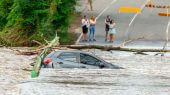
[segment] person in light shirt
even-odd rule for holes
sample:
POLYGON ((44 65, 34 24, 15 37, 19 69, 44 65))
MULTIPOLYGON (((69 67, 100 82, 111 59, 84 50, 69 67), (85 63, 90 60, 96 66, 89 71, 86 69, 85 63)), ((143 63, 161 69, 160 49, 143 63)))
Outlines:
POLYGON ((89 24, 89 20, 87 19, 86 14, 82 19, 81 23, 82 25, 82 26, 83 40, 81 41, 86 42, 87 40, 87 36, 89 24))
POLYGON ((90 21, 90 30, 89 37, 89 41, 96 41, 95 36, 96 24, 96 20, 94 16, 91 16, 90 21))
POLYGON ((116 25, 114 21, 115 20, 111 20, 109 27, 110 28, 109 31, 109 42, 113 43, 113 42, 115 38, 116 31, 115 26, 116 25))

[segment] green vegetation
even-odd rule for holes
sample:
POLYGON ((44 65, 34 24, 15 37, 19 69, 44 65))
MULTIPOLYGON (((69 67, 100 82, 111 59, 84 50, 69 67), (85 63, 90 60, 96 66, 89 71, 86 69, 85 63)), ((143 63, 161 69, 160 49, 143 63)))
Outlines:
POLYGON ((68 33, 68 29, 71 15, 74 15, 74 7, 76 3, 76 0, 0 0, 0 43, 12 46, 32 46, 36 44, 32 41, 35 40, 42 43, 45 43, 45 40, 53 40, 57 31, 59 38, 60 36, 60 44, 66 44, 71 43, 72 39, 71 34, 68 33))

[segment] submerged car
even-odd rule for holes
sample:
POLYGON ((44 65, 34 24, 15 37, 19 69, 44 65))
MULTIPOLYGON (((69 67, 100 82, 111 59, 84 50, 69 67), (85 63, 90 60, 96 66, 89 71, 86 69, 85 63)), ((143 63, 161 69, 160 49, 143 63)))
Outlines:
POLYGON ((60 50, 56 50, 58 51, 54 51, 50 53, 50 54, 46 56, 43 62, 43 63, 42 67, 47 68, 77 68, 94 69, 108 69, 106 68, 111 69, 124 69, 120 67, 107 62, 96 56, 95 55, 80 51, 76 51, 60 50))

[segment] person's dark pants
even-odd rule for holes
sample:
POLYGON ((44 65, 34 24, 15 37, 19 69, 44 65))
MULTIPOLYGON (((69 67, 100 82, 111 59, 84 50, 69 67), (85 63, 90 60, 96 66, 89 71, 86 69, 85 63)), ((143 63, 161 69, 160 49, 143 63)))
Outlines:
POLYGON ((87 26, 83 26, 82 28, 83 36, 83 40, 81 41, 86 41, 87 39, 86 34, 87 36, 88 30, 87 26))
POLYGON ((106 34, 105 35, 105 41, 107 41, 108 34, 109 30, 109 27, 106 27, 105 30, 106 34))

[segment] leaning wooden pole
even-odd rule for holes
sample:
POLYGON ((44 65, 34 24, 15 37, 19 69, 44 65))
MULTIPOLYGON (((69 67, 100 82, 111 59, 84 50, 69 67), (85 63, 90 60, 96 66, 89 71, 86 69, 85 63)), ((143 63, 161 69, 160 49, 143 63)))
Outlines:
POLYGON ((41 65, 43 60, 44 59, 46 54, 50 51, 52 47, 59 45, 59 38, 56 33, 56 36, 47 46, 37 57, 35 60, 35 64, 32 70, 31 77, 33 78, 38 77, 40 69, 41 69, 41 65))

